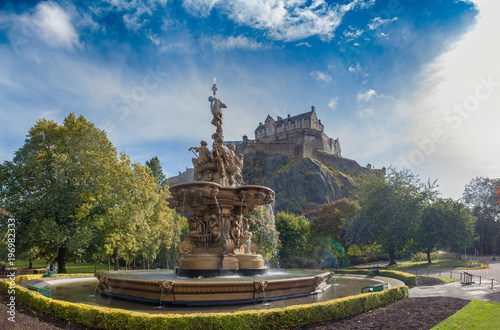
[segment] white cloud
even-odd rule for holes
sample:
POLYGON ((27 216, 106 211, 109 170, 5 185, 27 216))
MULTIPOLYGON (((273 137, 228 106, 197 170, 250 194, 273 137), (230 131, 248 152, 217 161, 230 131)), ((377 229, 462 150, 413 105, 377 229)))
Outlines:
POLYGON ((35 8, 35 12, 32 19, 34 24, 38 27, 37 31, 40 37, 49 45, 55 47, 62 47, 71 48, 76 45, 79 45, 79 37, 72 24, 70 21, 70 16, 57 4, 49 1, 40 3, 35 8))
POLYGON ((358 116, 362 118, 373 117, 374 117, 374 109, 372 108, 367 108, 358 111, 358 116))
POLYGON ((387 23, 393 22, 398 20, 398 17, 395 17, 391 19, 382 19, 381 17, 377 17, 373 19, 372 20, 370 24, 368 24, 368 26, 370 30, 374 30, 378 28, 380 26, 387 23))
POLYGON ((364 33, 364 30, 362 29, 357 29, 350 26, 349 25, 349 29, 347 29, 343 32, 343 36, 346 38, 346 42, 352 41, 360 36, 364 33))
POLYGON ((350 66, 348 69, 349 72, 353 73, 360 72, 361 70, 360 64, 358 63, 357 62, 356 66, 350 66))
POLYGON ((302 42, 295 45, 296 46, 305 46, 310 48, 312 46, 307 42, 302 42))
POLYGON ((358 102, 368 102, 373 99, 373 98, 378 96, 378 94, 372 89, 370 89, 364 93, 358 92, 356 98, 358 102))
POLYGON ((218 1, 219 0, 184 0, 182 5, 186 10, 189 13, 194 16, 199 17, 205 17, 209 16, 211 11, 214 6, 218 1))
POLYGON ((148 21, 147 19, 141 19, 141 15, 139 15, 136 13, 134 14, 125 14, 123 15, 123 19, 124 23, 128 30, 137 31, 143 27, 148 21))
POLYGON ((19 52, 22 47, 38 44, 39 41, 53 48, 71 49, 84 45, 78 40, 80 38, 75 26, 80 29, 84 29, 89 27, 93 31, 97 30, 99 26, 90 16, 84 13, 80 14, 72 4, 67 4, 65 8, 51 1, 45 1, 37 4, 32 12, 28 12, 18 15, 14 13, 0 12, 0 27, 8 29, 8 37, 11 44, 15 51, 19 52))
POLYGON ((329 101, 328 108, 329 106, 332 110, 333 111, 335 110, 339 99, 339 97, 334 97, 336 98, 331 98, 330 103, 329 101))
POLYGON ((149 0, 145 1, 139 0, 104 0, 111 5, 107 8, 103 6, 99 7, 94 7, 93 9, 96 14, 103 16, 108 12, 121 13, 123 21, 127 29, 138 33, 150 20, 158 6, 162 7, 166 5, 166 1, 162 0, 149 0))
POLYGON ((333 78, 329 75, 320 71, 314 71, 309 74, 314 78, 314 79, 323 81, 328 82, 330 82, 332 79, 333 78))
POLYGON ((211 45, 214 49, 222 51, 223 50, 242 49, 253 50, 269 48, 269 45, 265 45, 251 38, 248 38, 240 35, 235 37, 234 36, 230 36, 226 38, 220 36, 212 37, 208 38, 208 37, 202 39, 202 43, 207 43, 211 45))
POLYGON ((260 0, 256 1, 234 0, 230 1, 219 2, 218 5, 222 11, 226 12, 229 18, 241 25, 250 26, 256 29, 266 31, 269 36, 276 40, 291 41, 298 40, 313 36, 319 36, 322 40, 327 41, 331 40, 334 36, 334 32, 341 23, 344 15, 348 12, 360 8, 366 8, 373 5, 373 1, 367 1, 355 0, 347 4, 342 5, 338 4, 330 4, 323 0, 312 1, 308 6, 304 0, 289 1, 285 2, 281 0, 260 0))

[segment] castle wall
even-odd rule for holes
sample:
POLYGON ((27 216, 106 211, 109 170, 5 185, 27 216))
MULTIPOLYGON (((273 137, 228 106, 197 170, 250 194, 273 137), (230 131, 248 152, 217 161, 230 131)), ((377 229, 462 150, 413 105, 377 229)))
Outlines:
MULTIPOLYGON (((260 143, 279 143, 278 144, 283 142, 292 143, 296 145, 304 142, 314 147, 319 150, 323 150, 330 153, 340 156, 341 154, 340 145, 338 140, 334 140, 328 137, 327 135, 320 131, 312 129, 301 129, 295 130, 287 131, 270 136, 265 136, 253 142, 260 143)), ((281 153, 287 153, 286 151, 281 153)))
POLYGON ((176 176, 171 177, 169 178, 170 186, 173 186, 178 184, 185 183, 193 181, 194 175, 194 168, 187 168, 186 166, 186 170, 185 172, 181 172, 176 176))
POLYGON ((274 156, 282 154, 288 154, 290 158, 300 157, 296 150, 296 147, 294 143, 290 141, 273 141, 265 142, 252 140, 248 140, 246 144, 245 143, 237 145, 235 151, 237 154, 242 153, 243 155, 259 153, 263 153, 269 156, 274 156))

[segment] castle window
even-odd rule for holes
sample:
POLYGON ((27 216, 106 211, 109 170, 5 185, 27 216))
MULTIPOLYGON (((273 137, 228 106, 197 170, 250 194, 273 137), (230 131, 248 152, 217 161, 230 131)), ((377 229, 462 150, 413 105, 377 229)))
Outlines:
POLYGON ((267 129, 268 134, 271 134, 272 130, 271 126, 270 128, 269 126, 267 129))
POLYGON ((282 126, 283 129, 285 129, 285 123, 283 123, 282 126))
POLYGON ((304 117, 302 117, 302 125, 304 125, 304 117))
POLYGON ((295 126, 299 125, 298 124, 298 120, 296 118, 295 122, 295 126))
POLYGON ((291 126, 291 122, 289 120, 288 125, 289 129, 291 126))

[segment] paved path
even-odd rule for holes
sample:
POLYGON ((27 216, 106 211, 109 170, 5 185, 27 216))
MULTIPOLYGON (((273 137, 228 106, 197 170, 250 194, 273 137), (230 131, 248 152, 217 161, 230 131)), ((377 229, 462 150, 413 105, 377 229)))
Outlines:
MULTIPOLYGON (((410 289, 410 297, 446 296, 467 299, 475 299, 485 301, 497 302, 500 303, 500 261, 498 260, 490 263, 490 268, 481 270, 467 270, 461 271, 457 270, 453 270, 453 274, 455 278, 459 277, 458 273, 466 272, 473 275, 474 284, 467 285, 463 285, 458 281, 442 285, 426 287, 415 287, 410 289), (493 289, 491 286, 491 279, 493 278, 493 289), (481 285, 480 282, 480 278, 481 276, 481 285)), ((450 274, 442 270, 442 276, 447 278, 450 274)), ((436 275, 436 271, 430 271, 430 275, 436 275)), ((422 274, 427 274, 427 272, 422 272, 422 274)))

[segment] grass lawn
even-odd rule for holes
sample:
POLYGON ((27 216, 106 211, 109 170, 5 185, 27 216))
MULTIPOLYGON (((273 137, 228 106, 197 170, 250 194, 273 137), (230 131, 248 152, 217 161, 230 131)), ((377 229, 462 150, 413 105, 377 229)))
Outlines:
POLYGON ((498 329, 500 322, 500 303, 487 302, 475 300, 473 300, 462 309, 450 317, 433 328, 431 329, 498 329))
POLYGON ((428 264, 427 261, 407 262, 399 263, 386 268, 388 269, 396 270, 409 269, 471 269, 476 269, 487 268, 487 266, 476 261, 467 260, 463 259, 442 259, 438 260, 433 260, 431 264, 428 264), (473 267, 472 264, 476 265, 480 264, 480 266, 473 267))
POLYGON ((434 276, 420 275, 421 276, 435 278, 439 279, 446 283, 448 283, 458 281, 458 279, 451 278, 438 276, 434 276))
MULTIPOLYGON (((94 273, 94 265, 89 263, 85 263, 67 262, 66 265, 67 274, 86 273, 94 273)), ((48 264, 46 261, 34 260, 33 259, 32 264, 34 269, 46 268, 48 264)), ((16 260, 15 267, 20 268, 28 268, 30 262, 26 260, 16 260)), ((108 271, 108 264, 97 264, 97 271, 108 271)), ((111 270, 113 270, 113 264, 111 264, 111 270)), ((126 268, 122 267, 120 268, 124 270, 126 268)))

